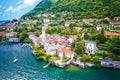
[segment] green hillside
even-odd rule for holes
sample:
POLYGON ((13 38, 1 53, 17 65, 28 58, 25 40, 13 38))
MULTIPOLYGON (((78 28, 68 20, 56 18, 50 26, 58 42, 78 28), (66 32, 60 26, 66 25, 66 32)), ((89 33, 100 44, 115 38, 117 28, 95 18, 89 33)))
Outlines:
POLYGON ((26 14, 21 17, 23 18, 27 17, 31 18, 35 15, 39 14, 40 13, 49 13, 54 12, 54 13, 66 11, 67 12, 74 12, 74 18, 100 18, 109 17, 111 18, 115 16, 120 16, 120 0, 44 0, 42 1, 32 10, 26 14))

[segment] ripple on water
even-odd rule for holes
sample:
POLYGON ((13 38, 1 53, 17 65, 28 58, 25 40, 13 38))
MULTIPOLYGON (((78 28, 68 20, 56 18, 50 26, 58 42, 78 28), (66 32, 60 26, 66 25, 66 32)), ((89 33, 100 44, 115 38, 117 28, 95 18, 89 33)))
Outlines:
POLYGON ((82 69, 75 66, 70 66, 64 69, 59 68, 54 66, 51 66, 46 69, 43 69, 43 66, 47 64, 47 62, 41 61, 36 60, 32 54, 30 48, 26 47, 24 48, 20 47, 23 45, 19 43, 17 44, 6 44, 0 47, 0 80, 102 80, 120 80, 120 72, 119 70, 105 69, 104 68, 98 69, 92 68, 82 69), (13 63, 13 59, 14 55, 17 59, 18 57, 18 61, 17 63, 13 63))

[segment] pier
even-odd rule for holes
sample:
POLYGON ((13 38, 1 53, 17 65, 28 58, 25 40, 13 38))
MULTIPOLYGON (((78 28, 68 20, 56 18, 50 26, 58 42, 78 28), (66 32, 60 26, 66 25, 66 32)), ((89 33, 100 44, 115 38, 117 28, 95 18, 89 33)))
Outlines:
POLYGON ((50 62, 46 65, 42 67, 45 68, 46 68, 50 66, 51 62, 50 62))

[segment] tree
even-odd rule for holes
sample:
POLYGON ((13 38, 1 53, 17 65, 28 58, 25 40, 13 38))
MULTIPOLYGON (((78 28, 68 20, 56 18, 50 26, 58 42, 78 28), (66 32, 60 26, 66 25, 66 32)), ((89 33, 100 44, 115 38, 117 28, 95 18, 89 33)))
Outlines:
POLYGON ((21 41, 22 41, 26 40, 24 39, 28 37, 28 33, 27 30, 23 30, 20 34, 19 37, 21 41))
POLYGON ((62 58, 63 59, 65 59, 66 58, 65 53, 63 53, 62 58))
POLYGON ((76 60, 77 59, 77 55, 75 54, 73 58, 76 60))
POLYGON ((85 45, 84 41, 80 40, 81 41, 77 41, 75 44, 75 51, 79 56, 83 51, 84 53, 83 49, 84 51, 84 45, 85 45))
POLYGON ((83 55, 80 59, 81 61, 85 62, 90 61, 90 59, 88 55, 84 54, 83 55))
POLYGON ((84 54, 83 55, 83 56, 79 59, 84 62, 84 67, 86 67, 86 62, 89 61, 90 61, 90 59, 88 55, 84 54))
POLYGON ((107 50, 111 51, 112 52, 118 54, 120 54, 120 37, 113 37, 112 39, 108 41, 107 46, 107 50))
POLYGON ((89 36, 88 33, 85 33, 84 35, 84 39, 87 40, 89 40, 89 36))
POLYGON ((96 66, 94 67, 100 67, 101 66, 99 58, 99 56, 94 56, 91 58, 91 62, 96 66))
POLYGON ((102 29, 100 33, 96 35, 96 34, 91 37, 92 40, 94 40, 98 42, 98 44, 101 43, 105 43, 106 41, 106 37, 104 35, 104 29, 102 29))
POLYGON ((29 43, 30 41, 31 43, 31 39, 29 38, 25 38, 24 41, 25 42, 29 43))
POLYGON ((74 41, 71 45, 71 49, 74 50, 75 50, 75 43, 74 41))
POLYGON ((35 34, 35 36, 39 37, 40 33, 40 32, 37 31, 35 34))

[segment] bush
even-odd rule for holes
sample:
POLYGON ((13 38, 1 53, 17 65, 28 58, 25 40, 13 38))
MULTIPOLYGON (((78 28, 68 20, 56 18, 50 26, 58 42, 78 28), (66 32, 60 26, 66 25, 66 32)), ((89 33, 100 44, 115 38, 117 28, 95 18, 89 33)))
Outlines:
POLYGON ((61 63, 62 62, 63 63, 68 61, 72 58, 65 58, 67 59, 62 59, 61 63))
POLYGON ((76 60, 77 59, 77 55, 75 54, 73 58, 76 60))
POLYGON ((91 58, 91 62, 95 65, 94 66, 99 68, 101 66, 99 58, 99 56, 94 56, 91 58))
POLYGON ((30 38, 26 38, 25 37, 24 42, 30 43, 31 41, 31 39, 30 38))
POLYGON ((79 59, 84 62, 90 61, 90 59, 88 55, 85 54, 79 59))

